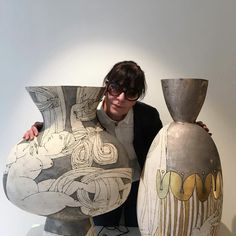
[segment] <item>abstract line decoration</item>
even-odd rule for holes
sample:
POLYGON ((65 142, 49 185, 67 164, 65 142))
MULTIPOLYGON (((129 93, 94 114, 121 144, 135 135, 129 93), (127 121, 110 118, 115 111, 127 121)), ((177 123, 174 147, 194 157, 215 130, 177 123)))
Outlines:
POLYGON ((138 197, 138 222, 142 236, 204 236, 217 235, 222 212, 223 192, 223 186, 222 173, 219 155, 216 147, 212 138, 205 130, 194 123, 197 117, 205 98, 208 81, 199 79, 171 79, 169 80, 162 80, 163 91, 167 106, 174 121, 164 126, 154 140, 150 148, 146 161, 144 170, 140 182, 138 197))
POLYGON ((3 178, 4 188, 7 198, 18 207, 29 212, 47 217, 45 225, 45 235, 70 235, 95 236, 91 217, 108 212, 120 206, 127 198, 131 187, 132 177, 132 170, 129 166, 129 159, 126 152, 117 139, 106 132, 99 123, 96 117, 96 110, 105 88, 101 87, 59 86, 46 86, 42 87, 26 87, 29 93, 42 114, 44 125, 38 136, 31 141, 20 140, 12 149, 7 159, 3 178))

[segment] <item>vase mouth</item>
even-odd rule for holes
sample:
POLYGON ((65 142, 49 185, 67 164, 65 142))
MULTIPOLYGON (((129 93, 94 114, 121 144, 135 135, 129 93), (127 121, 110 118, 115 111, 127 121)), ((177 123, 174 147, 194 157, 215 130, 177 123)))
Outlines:
POLYGON ((26 91, 29 88, 38 88, 42 87, 47 88, 54 88, 58 87, 59 89, 59 87, 68 88, 68 87, 75 88, 97 88, 97 89, 101 88, 105 88, 105 86, 90 86, 74 85, 32 85, 28 86, 25 86, 26 91))
POLYGON ((178 78, 174 79, 165 79, 161 80, 162 88, 166 104, 171 115, 174 121, 187 122, 191 123, 195 122, 198 115, 204 102, 206 95, 208 84, 208 80, 199 78, 178 78))
POLYGON ((87 121, 91 120, 96 119, 96 109, 103 96, 105 91, 105 87, 85 86, 63 86, 32 86, 26 87, 26 89, 36 106, 37 106, 43 117, 45 126, 50 124, 48 114, 51 114, 50 117, 52 116, 56 120, 60 119, 60 122, 64 122, 65 119, 67 123, 70 127, 72 117, 74 120, 87 121), (71 118, 71 111, 74 113, 71 118))
POLYGON ((183 77, 179 77, 181 78, 169 78, 161 79, 161 81, 175 81, 179 80, 190 81, 195 81, 193 80, 198 81, 204 81, 208 82, 208 80, 207 79, 197 78, 185 77, 187 78, 183 77))

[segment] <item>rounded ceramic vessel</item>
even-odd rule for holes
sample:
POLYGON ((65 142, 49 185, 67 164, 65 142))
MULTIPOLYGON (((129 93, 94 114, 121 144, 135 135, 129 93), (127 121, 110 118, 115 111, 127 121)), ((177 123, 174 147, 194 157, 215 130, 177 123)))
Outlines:
POLYGON ((154 140, 150 148, 145 165, 144 172, 141 178, 138 197, 138 220, 142 236, 180 236, 216 235, 221 218, 222 208, 222 173, 219 155, 216 147, 211 137, 202 127, 198 126, 195 122, 204 101, 208 84, 208 80, 196 79, 168 79, 161 82, 166 103, 170 113, 174 121, 162 128, 154 140))
POLYGON ((43 87, 26 87, 34 102, 42 114, 44 125, 38 136, 31 141, 20 140, 12 150, 7 160, 4 176, 4 187, 7 198, 18 207, 29 212, 47 217, 44 231, 60 235, 96 235, 91 229, 91 217, 108 212, 120 206, 126 199, 130 190, 132 179, 132 172, 127 154, 120 143, 103 129, 96 118, 96 110, 104 92, 104 87, 58 86, 47 86, 43 87))

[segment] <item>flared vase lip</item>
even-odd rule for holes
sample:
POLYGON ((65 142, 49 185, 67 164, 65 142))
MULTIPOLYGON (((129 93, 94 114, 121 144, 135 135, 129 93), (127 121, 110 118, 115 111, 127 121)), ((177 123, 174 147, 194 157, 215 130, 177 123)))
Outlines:
POLYGON ((49 88, 60 87, 66 87, 81 88, 105 88, 105 86, 94 86, 78 85, 28 85, 30 86, 25 86, 26 90, 28 88, 36 88, 45 87, 49 88))
POLYGON ((208 80, 204 79, 196 78, 181 78, 177 79, 165 79, 161 81, 164 98, 170 114, 174 121, 184 122, 188 122, 192 123, 196 120, 199 113, 204 102, 208 85, 208 80))
POLYGON ((189 80, 190 82, 190 80, 194 81, 192 80, 200 81, 204 81, 208 82, 208 80, 206 79, 191 77, 180 77, 178 78, 165 78, 160 80, 162 81, 166 81, 177 80, 175 81, 180 80, 185 80, 185 81, 189 80))

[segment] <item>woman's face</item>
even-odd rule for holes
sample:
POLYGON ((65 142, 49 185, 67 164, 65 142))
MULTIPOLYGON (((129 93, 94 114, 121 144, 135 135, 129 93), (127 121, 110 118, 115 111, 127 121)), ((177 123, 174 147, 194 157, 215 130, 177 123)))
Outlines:
POLYGON ((114 96, 110 94, 108 93, 110 92, 106 92, 104 102, 104 106, 103 108, 104 110, 111 119, 118 121, 122 120, 133 106, 135 105, 136 101, 131 101, 126 99, 125 94, 123 91, 119 96, 114 96))

